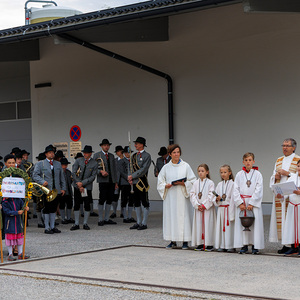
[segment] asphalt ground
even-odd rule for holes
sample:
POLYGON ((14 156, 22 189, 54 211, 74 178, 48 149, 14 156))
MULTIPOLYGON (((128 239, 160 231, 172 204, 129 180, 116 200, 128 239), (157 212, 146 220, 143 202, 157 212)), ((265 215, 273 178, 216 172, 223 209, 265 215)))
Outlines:
POLYGON ((148 229, 143 231, 129 230, 130 224, 123 223, 121 218, 116 218, 118 225, 107 225, 98 227, 98 217, 90 217, 89 223, 91 230, 87 231, 82 229, 75 231, 70 231, 71 224, 57 226, 63 233, 50 235, 44 234, 43 229, 38 229, 36 219, 29 220, 26 242, 26 253, 32 257, 27 261, 7 262, 7 250, 3 241, 4 255, 4 262, 0 267, 0 280, 3 299, 87 299, 228 299, 252 299, 256 297, 260 299, 300 299, 298 273, 300 261, 297 257, 284 257, 275 253, 282 246, 278 244, 271 244, 267 241, 269 222, 269 216, 264 216, 265 228, 266 246, 261 255, 246 255, 212 252, 199 252, 192 249, 184 251, 180 249, 168 250, 164 248, 169 242, 162 239, 162 213, 154 212, 150 214, 148 229))

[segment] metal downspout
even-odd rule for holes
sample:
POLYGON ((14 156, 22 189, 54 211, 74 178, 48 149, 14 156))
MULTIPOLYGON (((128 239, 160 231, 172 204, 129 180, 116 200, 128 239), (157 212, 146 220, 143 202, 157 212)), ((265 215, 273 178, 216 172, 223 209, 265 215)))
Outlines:
POLYGON ((62 33, 57 35, 60 37, 66 39, 85 47, 98 52, 105 55, 123 62, 133 66, 140 69, 148 72, 163 78, 167 80, 168 92, 168 114, 169 136, 169 144, 174 144, 174 130, 173 107, 173 85, 172 78, 167 74, 153 68, 140 63, 133 60, 120 55, 105 49, 94 45, 90 43, 77 38, 65 33, 62 33))

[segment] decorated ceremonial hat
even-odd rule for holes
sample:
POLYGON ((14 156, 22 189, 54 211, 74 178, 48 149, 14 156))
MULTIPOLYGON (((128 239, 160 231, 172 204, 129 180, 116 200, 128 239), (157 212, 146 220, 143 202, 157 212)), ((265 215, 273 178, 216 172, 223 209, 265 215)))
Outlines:
POLYGON ((49 145, 45 148, 45 153, 50 152, 51 151, 56 152, 56 147, 55 147, 51 144, 49 145))
POLYGON ((55 154, 55 157, 59 158, 63 158, 64 156, 63 151, 62 150, 58 150, 55 154))
POLYGON ((136 143, 140 143, 144 145, 146 148, 146 139, 142 137, 137 137, 137 139, 133 142, 136 143))
POLYGON ((80 152, 78 152, 75 157, 75 159, 80 158, 78 157, 83 157, 83 154, 80 152))
POLYGON ((159 156, 163 156, 167 154, 167 148, 165 147, 161 147, 159 152, 158 153, 159 156))
POLYGON ((111 144, 108 139, 103 139, 101 143, 100 142, 100 146, 104 145, 108 145, 106 144, 110 145, 111 145, 111 144))
POLYGON ((64 158, 61 158, 60 162, 62 165, 66 165, 70 164, 70 163, 66 157, 62 157, 64 158))
POLYGON ((131 153, 134 151, 130 151, 129 146, 125 146, 124 148, 124 152, 127 153, 131 153))
POLYGON ((83 150, 81 151, 84 153, 91 153, 95 151, 92 150, 92 146, 88 145, 85 145, 83 150))
POLYGON ((23 155, 25 154, 30 155, 29 151, 28 153, 24 148, 21 152, 22 156, 23 155))
POLYGON ((115 147, 115 153, 119 151, 124 151, 123 147, 119 145, 115 147))
POLYGON ((12 148, 12 149, 10 154, 15 153, 21 152, 21 149, 19 147, 16 147, 12 148))
POLYGON ((45 153, 43 151, 42 153, 38 153, 40 154, 35 158, 40 161, 46 159, 45 153))

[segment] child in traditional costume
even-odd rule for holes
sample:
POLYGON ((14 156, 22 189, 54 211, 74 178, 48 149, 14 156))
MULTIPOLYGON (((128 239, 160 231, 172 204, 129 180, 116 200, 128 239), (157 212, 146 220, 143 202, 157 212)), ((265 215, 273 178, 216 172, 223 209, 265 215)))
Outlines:
MULTIPOLYGON (((285 251, 285 256, 295 255, 299 255, 299 236, 300 238, 299 230, 300 196, 300 159, 297 163, 297 173, 291 175, 288 181, 294 182, 297 188, 293 193, 285 197, 285 198, 289 197, 289 202, 287 210, 286 220, 285 221, 284 232, 282 240, 283 245, 291 244, 291 248, 286 252, 285 251)), ((275 196, 283 201, 284 201, 284 197, 280 195, 275 196)))
POLYGON ((213 204, 213 199, 214 197, 213 192, 215 187, 213 182, 210 178, 208 165, 204 164, 199 165, 197 171, 200 178, 194 182, 192 189, 190 193, 190 200, 194 208, 194 213, 192 229, 192 246, 197 246, 195 250, 208 251, 212 251, 215 239, 215 229, 216 213, 215 208, 213 204))
MULTIPOLYGON (((22 251, 24 240, 23 230, 24 226, 22 216, 25 210, 28 211, 30 207, 26 206, 24 209, 24 203, 23 199, 19 198, 3 198, 2 203, 2 208, 5 215, 4 227, 5 235, 5 242, 7 246, 9 255, 8 258, 9 261, 14 261, 17 259, 12 255, 13 246, 17 246, 18 252, 18 259, 23 259, 22 251)), ((4 159, 7 168, 14 167, 15 163, 15 159, 14 155, 7 155, 4 159)), ((24 256, 25 260, 29 258, 29 256, 24 256)))
POLYGON ((243 157, 243 162, 244 166, 242 170, 238 172, 235 179, 234 196, 234 201, 236 206, 235 219, 236 217, 234 233, 234 248, 241 248, 239 253, 242 254, 248 253, 248 245, 252 245, 252 254, 258 254, 260 249, 264 249, 264 236, 263 217, 261 204, 263 196, 263 179, 262 175, 258 170, 258 168, 253 166, 255 162, 253 153, 247 152, 243 157), (249 227, 250 231, 245 231, 239 218, 241 211, 247 215, 247 210, 252 211, 255 217, 253 224, 249 227))
POLYGON ((220 169, 220 173, 222 181, 217 184, 215 196, 213 200, 214 204, 218 207, 217 216, 216 229, 215 244, 215 248, 220 252, 235 252, 234 247, 234 227, 235 211, 235 207, 233 195, 234 185, 234 177, 232 173, 231 167, 228 165, 223 165, 220 169))

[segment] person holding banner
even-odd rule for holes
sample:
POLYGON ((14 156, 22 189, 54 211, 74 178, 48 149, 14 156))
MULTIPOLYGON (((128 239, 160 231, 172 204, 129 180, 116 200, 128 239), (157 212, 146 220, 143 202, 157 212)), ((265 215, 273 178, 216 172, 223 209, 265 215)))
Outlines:
MULTIPOLYGON (((5 229, 5 242, 9 252, 8 261, 14 261, 17 259, 12 255, 13 246, 17 246, 18 250, 18 259, 23 259, 22 251, 24 240, 23 229, 24 225, 23 223, 22 216, 25 210, 28 211, 29 207, 28 206, 24 207, 25 188, 23 198, 17 198, 3 197, 2 204, 2 208, 5 215, 4 227, 5 229)), ((15 156, 10 154, 5 156, 4 160, 7 168, 15 166, 15 156)), ((2 191, 4 197, 6 195, 4 193, 5 189, 5 185, 6 184, 2 183, 2 191)), ((27 259, 30 257, 25 255, 24 258, 27 259)))

